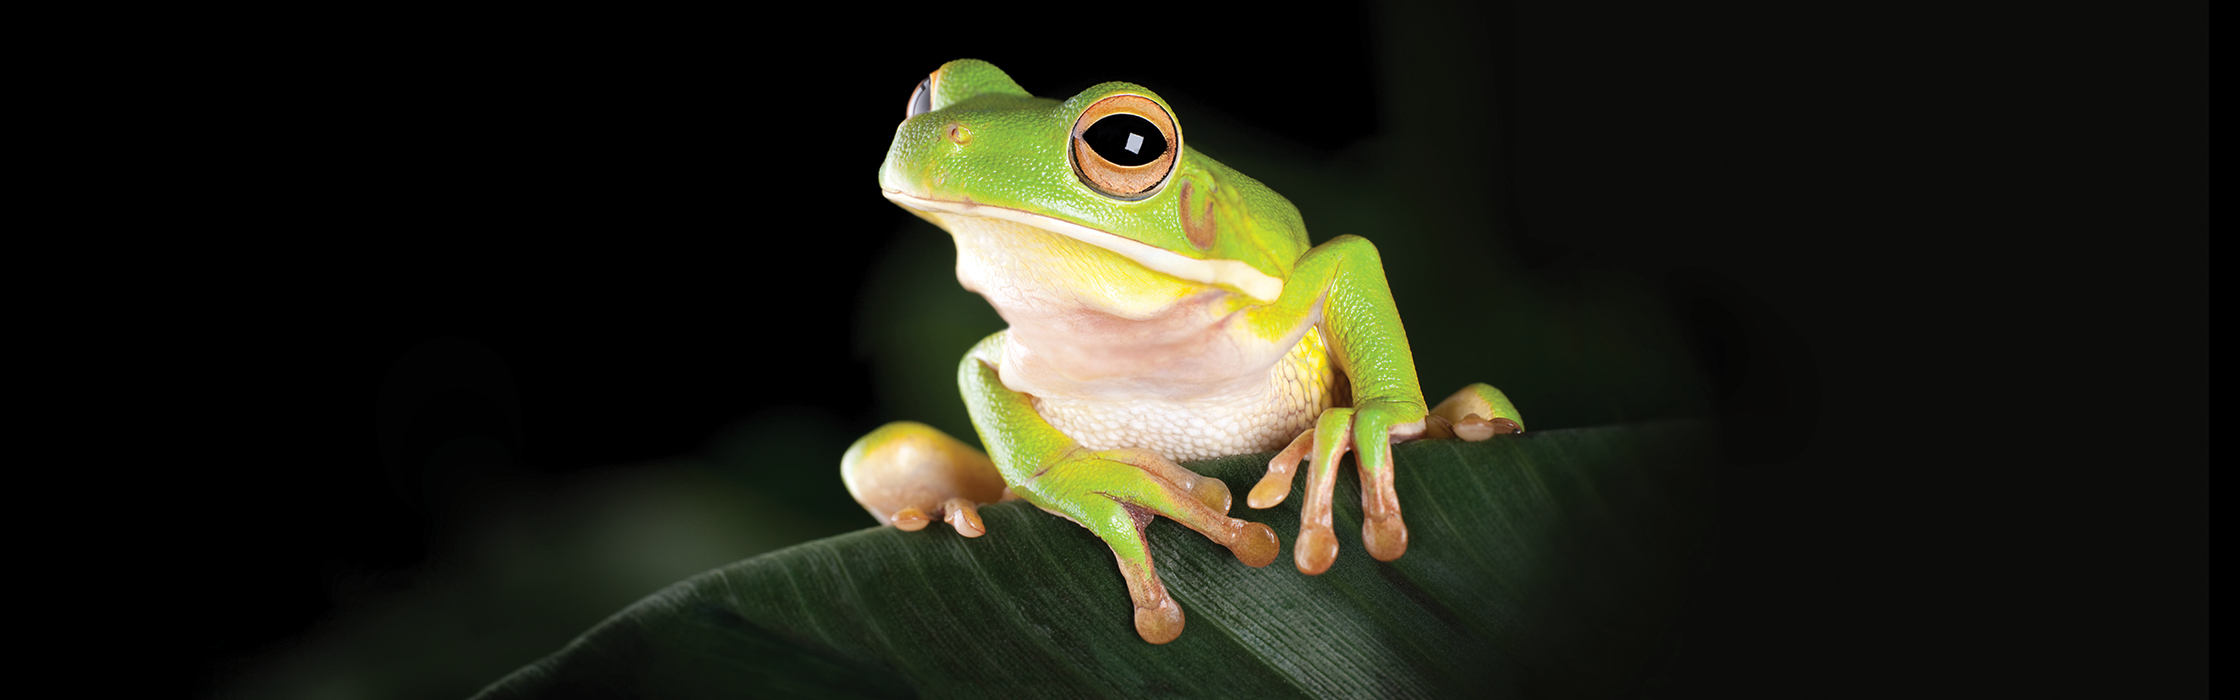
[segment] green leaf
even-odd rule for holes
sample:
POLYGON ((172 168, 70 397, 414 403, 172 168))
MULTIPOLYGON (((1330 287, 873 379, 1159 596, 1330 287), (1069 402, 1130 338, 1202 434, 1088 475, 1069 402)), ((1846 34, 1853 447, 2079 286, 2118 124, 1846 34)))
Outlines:
MULTIPOLYGON (((1710 512, 1709 476, 1717 454, 1713 429, 1701 422, 1672 422, 1530 433, 1481 442, 1419 441, 1399 446, 1396 475, 1412 539, 1405 557, 1376 563, 1359 548, 1359 490, 1351 475, 1340 479, 1336 520, 1344 548, 1336 565, 1320 577, 1299 574, 1289 561, 1298 523, 1299 491, 1274 509, 1231 513, 1273 526, 1287 548, 1274 565, 1252 569, 1203 537, 1162 518, 1148 532, 1159 573, 1188 616, 1182 637, 1167 645, 1147 645, 1133 631, 1131 606, 1110 551, 1085 529, 1016 501, 982 508, 988 536, 967 540, 939 525, 913 534, 876 527, 747 559, 678 583, 616 614, 564 648, 490 686, 480 697, 1269 697, 1607 696, 1632 691, 1644 666, 1669 637, 1683 576, 1698 553, 1710 512)), ((1190 465, 1244 494, 1265 469, 1266 455, 1227 458, 1190 465)))

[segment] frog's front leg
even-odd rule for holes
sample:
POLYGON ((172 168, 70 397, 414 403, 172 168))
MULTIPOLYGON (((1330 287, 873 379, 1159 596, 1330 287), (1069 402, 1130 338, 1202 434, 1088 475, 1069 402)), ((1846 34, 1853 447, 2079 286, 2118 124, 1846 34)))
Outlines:
POLYGON ((1294 545, 1295 563, 1300 572, 1319 575, 1332 564, 1339 549, 1331 525, 1331 502, 1338 458, 1353 451, 1361 478, 1364 510, 1363 543, 1375 559, 1389 561, 1404 554, 1408 537, 1393 487, 1391 444, 1423 436, 1428 415, 1417 380, 1412 354, 1375 247, 1363 238, 1347 235, 1332 239, 1300 256, 1279 300, 1247 313, 1251 328, 1268 338, 1305 320, 1324 333, 1333 361, 1350 386, 1351 405, 1327 409, 1318 417, 1315 426, 1299 436, 1270 463, 1267 475, 1248 495, 1247 504, 1257 509, 1274 506, 1286 497, 1299 461, 1313 455, 1299 536, 1294 545))
POLYGON ((977 344, 960 369, 960 383, 974 421, 998 469, 1011 485, 1011 491, 1040 508, 1088 528, 1107 544, 1116 558, 1135 610, 1134 621, 1140 637, 1156 645, 1170 641, 1181 633, 1185 617, 1158 577, 1143 531, 1153 516, 1166 516, 1229 548, 1240 561, 1257 568, 1272 563, 1281 548, 1271 528, 1226 516, 1230 494, 1219 481, 1198 475, 1152 452, 1139 449, 1088 450, 1052 427, 1033 409, 1031 398, 1002 386, 996 367, 1008 338, 1002 331, 977 344))
POLYGON ((1316 423, 1270 461, 1268 473, 1248 495, 1247 503, 1256 508, 1271 507, 1285 499, 1300 461, 1311 459, 1300 533, 1294 545, 1295 564, 1302 573, 1320 574, 1332 566, 1339 548, 1332 526, 1331 502, 1339 458, 1353 451, 1362 482, 1363 546, 1376 560, 1389 561, 1404 555, 1409 540, 1393 478, 1392 445, 1412 439, 1461 435, 1472 440, 1521 429, 1521 421, 1506 398, 1487 384, 1471 385, 1434 409, 1426 410, 1408 342, 1374 245, 1356 236, 1340 236, 1302 255, 1279 301, 1253 313, 1254 321, 1273 331, 1292 319, 1314 318, 1326 334, 1333 359, 1351 386, 1351 405, 1327 409, 1316 423))

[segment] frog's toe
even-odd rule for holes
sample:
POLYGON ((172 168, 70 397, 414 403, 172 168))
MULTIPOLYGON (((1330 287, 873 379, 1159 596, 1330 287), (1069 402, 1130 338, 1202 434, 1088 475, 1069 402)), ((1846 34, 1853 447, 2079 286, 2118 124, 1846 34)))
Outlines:
POLYGON ((1102 485, 1099 493, 1135 508, 1146 518, 1152 515, 1164 516, 1196 531, 1217 543, 1229 548, 1240 561, 1257 568, 1273 562, 1281 547, 1271 529, 1263 524, 1228 517, 1229 491, 1220 480, 1195 475, 1177 467, 1182 476, 1199 479, 1187 487, 1161 472, 1151 471, 1138 478, 1102 485))
POLYGON ((917 531, 923 529, 931 520, 923 511, 915 507, 905 507, 889 515, 887 521, 901 531, 917 531))
POLYGON ((1247 503, 1252 508, 1263 509, 1275 506, 1286 499, 1299 464, 1308 457, 1313 447, 1315 431, 1311 428, 1300 433, 1289 445, 1270 460, 1266 474, 1248 494, 1247 503))
POLYGON ((1294 562, 1297 570, 1304 574, 1318 575, 1328 570, 1335 561, 1339 548, 1334 532, 1326 525, 1318 527, 1308 526, 1301 529, 1294 543, 1294 562))
POLYGON ((945 514, 944 519, 961 535, 968 538, 978 538, 986 532, 984 524, 977 512, 976 504, 963 498, 951 498, 944 502, 943 509, 945 514))
POLYGON ((1295 464, 1291 469, 1280 470, 1272 466, 1260 482, 1249 492, 1247 502, 1250 507, 1257 509, 1269 508, 1279 504, 1287 498, 1291 485, 1292 470, 1296 468, 1295 464))
POLYGON ((1407 549, 1408 533, 1401 517, 1396 513, 1384 518, 1369 517, 1365 519, 1363 531, 1364 546, 1373 559, 1380 561, 1393 561, 1402 556, 1407 549))
MULTIPOLYGON (((1393 455, 1389 442, 1375 441, 1357 437, 1356 462, 1361 479, 1361 501, 1363 517, 1362 541, 1371 558, 1381 561, 1392 561, 1403 555, 1407 546, 1408 537, 1396 488, 1393 455)), ((1357 414, 1356 421, 1374 434, 1390 431, 1378 426, 1390 420, 1372 410, 1357 414)))
POLYGON ((1232 495, 1226 483, 1217 478, 1201 478, 1198 483, 1189 489, 1190 495, 1214 511, 1224 514, 1228 513, 1232 504, 1232 495))
POLYGON ((1224 515, 1228 513, 1232 504, 1232 496, 1228 485, 1219 479, 1200 475, 1169 460, 1153 451, 1136 448, 1123 448, 1098 452, 1097 457, 1134 466, 1154 477, 1163 480, 1179 489, 1189 497, 1224 515))
POLYGON ((1312 455, 1301 510, 1301 526, 1294 545, 1294 563, 1302 574, 1317 575, 1324 572, 1334 563, 1339 547, 1332 529, 1332 496, 1335 486, 1337 466, 1341 457, 1354 448, 1353 426, 1356 408, 1330 408, 1318 417, 1312 440, 1312 455))
POLYGON ((1493 418, 1489 420, 1472 412, 1461 419, 1452 422, 1450 429, 1454 436, 1467 441, 1482 441, 1497 435, 1523 433, 1522 427, 1514 421, 1507 418, 1493 418))
POLYGON ((1247 522, 1242 526, 1236 539, 1228 545, 1232 552, 1241 562, 1256 568, 1266 566, 1274 561, 1280 551, 1280 542, 1271 528, 1263 524, 1247 522))
POLYGON ((1449 423, 1449 430, 1455 437, 1468 441, 1479 441, 1490 438, 1494 432, 1491 424, 1476 414, 1468 414, 1465 418, 1449 423))
POLYGON ((1175 604, 1171 598, 1162 597, 1154 608, 1137 607, 1134 616, 1135 625, 1140 637, 1151 644, 1164 644, 1173 640, 1181 634, 1185 624, 1185 618, 1180 606, 1175 604))

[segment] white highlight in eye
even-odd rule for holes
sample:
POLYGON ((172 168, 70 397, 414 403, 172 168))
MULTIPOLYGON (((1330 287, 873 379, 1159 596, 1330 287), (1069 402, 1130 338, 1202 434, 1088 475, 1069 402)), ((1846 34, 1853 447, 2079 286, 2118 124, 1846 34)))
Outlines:
POLYGON ((1282 295, 1284 282, 1237 260, 1191 258, 1116 234, 1051 217, 999 206, 928 199, 882 188, 883 196, 910 209, 998 219, 1031 226, 1075 239, 1121 255, 1153 271, 1196 282, 1230 286, 1259 301, 1273 301, 1282 295))
POLYGON ((1145 141, 1144 137, 1138 134, 1131 133, 1128 136, 1125 150, 1132 154, 1137 154, 1145 141))

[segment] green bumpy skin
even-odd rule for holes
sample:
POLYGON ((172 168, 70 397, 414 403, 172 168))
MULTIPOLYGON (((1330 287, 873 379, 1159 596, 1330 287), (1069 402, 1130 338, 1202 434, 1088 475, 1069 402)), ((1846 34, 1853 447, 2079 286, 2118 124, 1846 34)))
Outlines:
POLYGON ((1127 582, 1139 636, 1153 644, 1173 640, 1183 629, 1183 615, 1159 579, 1142 531, 1153 516, 1166 516, 1229 548, 1247 566, 1265 566, 1281 551, 1271 528, 1231 517, 1228 486, 1180 467, 1178 461, 1252 452, 1278 452, 1246 503, 1260 509, 1283 501, 1302 459, 1311 463, 1294 563, 1306 575, 1328 570, 1338 553, 1330 502, 1340 458, 1353 452, 1363 482, 1363 546, 1375 560, 1401 557, 1408 539, 1392 477, 1392 444, 1421 437, 1479 439, 1522 430, 1521 416, 1499 390, 1477 383, 1428 408, 1377 250, 1362 237, 1341 236, 1311 249, 1297 208, 1265 186, 1190 148, 1172 108, 1151 91, 1129 83, 1104 83, 1063 101, 1034 97, 987 62, 948 62, 920 84, 878 175, 884 196, 949 232, 957 245, 959 283, 985 297, 1011 326, 974 346, 959 368, 959 384, 987 456, 920 423, 893 423, 861 439, 843 458, 843 480, 873 517, 912 531, 938 517, 969 538, 985 534, 976 505, 1014 496, 1090 529, 1109 545, 1127 582))

